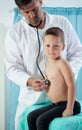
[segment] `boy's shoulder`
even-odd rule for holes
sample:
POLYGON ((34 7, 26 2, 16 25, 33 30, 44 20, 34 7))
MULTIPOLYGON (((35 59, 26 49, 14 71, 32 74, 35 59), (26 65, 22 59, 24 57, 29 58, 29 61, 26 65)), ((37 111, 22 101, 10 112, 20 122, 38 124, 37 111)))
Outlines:
POLYGON ((57 62, 58 66, 61 68, 62 67, 69 66, 69 65, 68 61, 62 58, 60 58, 57 62))

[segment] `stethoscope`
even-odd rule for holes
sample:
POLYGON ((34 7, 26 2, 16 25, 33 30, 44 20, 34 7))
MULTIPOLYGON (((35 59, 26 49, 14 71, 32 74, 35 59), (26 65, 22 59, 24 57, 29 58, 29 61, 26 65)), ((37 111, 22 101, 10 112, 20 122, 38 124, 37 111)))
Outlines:
POLYGON ((41 46, 39 35, 38 28, 36 28, 37 35, 39 48, 38 49, 38 54, 36 60, 36 64, 39 71, 41 75, 44 80, 45 84, 49 86, 50 85, 50 81, 44 76, 39 66, 38 62, 40 54, 40 50, 41 46))
POLYGON ((39 24, 37 27, 36 25, 36 27, 30 24, 28 24, 32 27, 35 27, 36 29, 38 42, 38 54, 36 58, 36 64, 39 71, 41 75, 43 80, 44 80, 45 84, 49 86, 50 85, 50 81, 44 76, 39 66, 38 62, 40 54, 40 50, 41 46, 39 35, 38 26, 40 26, 40 25, 42 22, 41 20, 39 24))

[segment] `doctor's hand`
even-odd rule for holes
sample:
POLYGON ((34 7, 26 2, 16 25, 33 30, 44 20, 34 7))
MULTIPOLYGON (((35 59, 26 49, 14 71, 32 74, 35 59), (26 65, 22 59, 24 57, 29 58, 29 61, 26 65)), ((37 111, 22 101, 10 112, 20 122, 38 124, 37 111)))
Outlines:
POLYGON ((42 91, 48 87, 48 85, 47 85, 43 82, 45 81, 40 78, 35 78, 31 77, 30 79, 29 77, 27 84, 33 88, 34 90, 40 92, 38 91, 42 91))

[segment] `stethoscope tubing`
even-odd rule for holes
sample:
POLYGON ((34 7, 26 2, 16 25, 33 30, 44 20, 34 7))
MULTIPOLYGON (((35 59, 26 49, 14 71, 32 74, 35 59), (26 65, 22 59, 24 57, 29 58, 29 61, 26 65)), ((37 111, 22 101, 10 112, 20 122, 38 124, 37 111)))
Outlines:
POLYGON ((50 86, 50 81, 44 77, 44 76, 39 66, 38 62, 40 54, 40 50, 41 46, 39 35, 38 28, 36 28, 37 32, 38 44, 39 45, 38 48, 38 54, 36 59, 36 63, 37 67, 38 68, 41 75, 44 80, 45 84, 49 86, 50 86))
POLYGON ((41 47, 39 35, 38 28, 36 28, 38 41, 38 54, 36 60, 36 64, 40 72, 43 79, 45 79, 45 78, 39 66, 38 62, 40 54, 40 49, 41 47))

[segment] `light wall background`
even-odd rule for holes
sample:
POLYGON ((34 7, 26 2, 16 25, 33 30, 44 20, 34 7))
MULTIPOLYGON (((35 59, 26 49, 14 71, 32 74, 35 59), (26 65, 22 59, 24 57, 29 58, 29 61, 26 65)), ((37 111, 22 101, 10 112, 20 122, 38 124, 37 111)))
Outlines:
MULTIPOLYGON (((5 130, 5 125, 4 127, 5 121, 5 94, 4 79, 4 73, 3 58, 3 51, 4 47, 5 35, 6 33, 8 28, 10 28, 13 24, 13 17, 14 15, 13 8, 16 7, 15 2, 14 4, 14 0, 10 0, 4 1, 6 0, 0 0, 0 13, 1 11, 0 16, 0 130, 5 130)), ((45 6, 64 7, 82 7, 82 0, 43 0, 43 5, 45 6)))

